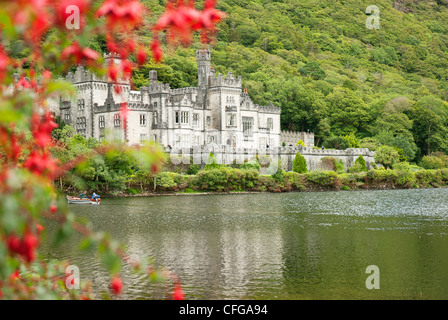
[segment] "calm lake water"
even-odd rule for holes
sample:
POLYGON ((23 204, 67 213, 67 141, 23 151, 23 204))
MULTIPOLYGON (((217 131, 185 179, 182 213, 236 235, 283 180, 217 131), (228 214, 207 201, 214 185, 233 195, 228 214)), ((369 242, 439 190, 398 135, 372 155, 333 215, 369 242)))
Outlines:
MULTIPOLYGON (((73 212, 90 220, 95 230, 104 230, 123 243, 132 257, 151 256, 159 264, 168 268, 180 277, 187 299, 448 299, 448 189, 427 189, 423 190, 405 190, 263 194, 209 195, 147 197, 103 199, 101 206, 69 206, 73 212), (380 289, 367 290, 365 283, 368 276, 365 269, 370 265, 377 265, 380 271, 380 289)), ((107 273, 93 253, 79 251, 77 245, 79 238, 75 236, 67 243, 55 250, 44 244, 40 252, 48 258, 69 259, 80 268, 81 278, 90 279, 96 291, 106 290, 109 282, 107 273)), ((123 299, 164 299, 164 289, 125 268, 122 275, 125 285, 123 299)))

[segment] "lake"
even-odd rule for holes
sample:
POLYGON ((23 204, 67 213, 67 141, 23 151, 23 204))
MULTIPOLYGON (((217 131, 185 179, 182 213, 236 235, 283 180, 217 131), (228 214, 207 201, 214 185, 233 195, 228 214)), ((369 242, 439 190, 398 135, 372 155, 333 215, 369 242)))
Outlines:
MULTIPOLYGON (((132 257, 147 256, 174 272, 180 277, 187 299, 448 299, 448 189, 368 191, 238 194, 226 195, 203 195, 115 198, 104 198, 100 206, 84 206, 70 205, 70 211, 91 221, 94 230, 104 230, 123 243, 132 257), (366 289, 366 268, 371 265, 378 266, 380 289, 366 289)), ((52 248, 45 242, 39 252, 48 258, 67 259, 80 268, 81 278, 91 280, 96 292, 107 290, 109 281, 108 274, 95 255, 77 249, 79 237, 75 236, 61 247, 52 248)), ((161 285, 149 283, 145 277, 131 272, 126 266, 122 274, 124 285, 123 299, 163 299, 165 291, 161 285)), ((49 235, 53 232, 50 224, 49 235)))

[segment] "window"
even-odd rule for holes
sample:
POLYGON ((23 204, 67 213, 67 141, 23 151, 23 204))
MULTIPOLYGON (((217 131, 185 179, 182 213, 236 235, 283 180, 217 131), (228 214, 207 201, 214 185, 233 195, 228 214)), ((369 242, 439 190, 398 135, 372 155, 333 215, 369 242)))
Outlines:
POLYGON ((271 130, 273 129, 273 119, 271 118, 267 118, 267 128, 271 130))
POLYGON ((200 136, 194 136, 194 145, 196 146, 200 145, 200 136))
POLYGON ((181 141, 181 137, 180 134, 176 134, 175 138, 176 136, 175 145, 178 146, 179 146, 181 141))
POLYGON ((179 116, 179 111, 175 111, 175 124, 179 124, 179 119, 180 121, 179 116))
POLYGON ((211 120, 210 116, 207 116, 206 119, 206 124, 209 126, 211 122, 211 120))
POLYGON ((105 128, 105 118, 104 116, 100 116, 99 119, 99 128, 105 128))
POLYGON ((156 110, 153 114, 153 124, 156 125, 158 124, 158 113, 156 110))
POLYGON ((182 111, 181 114, 181 123, 184 124, 188 124, 189 122, 189 112, 185 111, 182 111))
POLYGON ((68 111, 66 111, 64 115, 64 120, 66 121, 70 121, 70 112, 68 111))
POLYGON ((157 108, 157 102, 154 102, 154 108, 157 108))
POLYGON ((198 113, 194 113, 193 116, 193 126, 197 127, 198 125, 199 127, 199 115, 198 113))
POLYGON ((78 110, 81 111, 85 109, 85 101, 83 99, 79 99, 77 105, 78 103, 78 110))
POLYGON ((253 124, 253 118, 243 117, 242 122, 243 120, 243 135, 247 137, 248 136, 252 136, 253 134, 252 128, 253 124))
POLYGON ((188 134, 183 134, 182 137, 182 147, 190 147, 190 135, 188 134))
POLYGON ((153 136, 153 141, 157 141, 157 136, 155 133, 153 136))
POLYGON ((119 114, 115 114, 114 117, 114 125, 115 127, 119 127, 120 125, 120 116, 119 114))
POLYGON ((211 135, 207 136, 207 143, 214 143, 215 141, 215 136, 209 136, 211 135))
POLYGON ((99 140, 101 142, 105 141, 105 133, 104 129, 100 129, 99 140))
POLYGON ((140 134, 140 144, 144 144, 147 140, 147 134, 140 134))
POLYGON ((236 114, 228 114, 227 117, 227 126, 232 127, 236 126, 236 114))
POLYGON ((140 114, 140 126, 146 126, 146 114, 140 114))
POLYGON ((85 138, 86 134, 86 118, 84 117, 78 117, 76 120, 76 130, 77 134, 83 135, 85 138))
POLYGON ((263 137, 259 139, 259 148, 261 149, 265 149, 267 147, 266 142, 266 137, 263 137))

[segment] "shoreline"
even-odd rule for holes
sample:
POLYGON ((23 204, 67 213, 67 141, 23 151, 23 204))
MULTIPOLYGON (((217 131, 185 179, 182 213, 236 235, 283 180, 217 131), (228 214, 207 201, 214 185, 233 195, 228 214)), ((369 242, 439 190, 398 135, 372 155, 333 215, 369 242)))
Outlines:
POLYGON ((381 187, 363 188, 355 188, 347 190, 342 189, 330 188, 312 188, 304 190, 294 190, 277 192, 267 191, 245 191, 223 192, 206 192, 208 191, 200 192, 165 192, 153 193, 147 192, 135 194, 121 193, 122 194, 112 195, 109 194, 101 197, 105 199, 109 198, 118 198, 141 197, 151 197, 174 196, 191 196, 214 195, 231 195, 254 194, 273 194, 296 193, 321 192, 353 192, 391 190, 415 190, 438 189, 444 189, 448 188, 447 186, 440 186, 438 187, 414 188, 381 187))
MULTIPOLYGON (((333 171, 312 171, 307 173, 281 172, 274 175, 260 175, 258 171, 253 169, 246 170, 238 169, 221 168, 208 171, 201 171, 195 175, 184 175, 172 172, 162 172, 158 174, 156 189, 154 189, 154 182, 149 179, 143 183, 137 181, 128 183, 118 189, 104 190, 99 186, 88 192, 94 191, 104 198, 136 197, 173 196, 198 195, 245 194, 302 192, 345 191, 417 189, 448 188, 448 169, 434 170, 405 171, 391 170, 371 170, 360 173, 349 173, 339 174, 333 171)), ((58 188, 61 194, 75 195, 79 191, 75 189, 67 193, 58 188)))

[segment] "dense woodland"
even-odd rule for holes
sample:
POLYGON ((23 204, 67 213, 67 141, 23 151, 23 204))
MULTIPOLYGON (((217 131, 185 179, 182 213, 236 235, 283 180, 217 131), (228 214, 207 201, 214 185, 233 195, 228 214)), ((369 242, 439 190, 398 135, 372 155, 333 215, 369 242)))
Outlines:
MULTIPOLYGON (((334 1, 302 0, 219 0, 217 8, 227 13, 226 19, 220 24, 216 39, 212 45, 212 65, 217 73, 241 75, 244 86, 255 103, 266 105, 271 101, 282 110, 282 129, 315 132, 315 146, 330 148, 366 147, 386 154, 380 163, 404 161, 417 164, 426 169, 440 169, 448 166, 448 116, 448 0, 428 1, 409 0, 395 1, 377 0, 376 4, 380 9, 380 29, 366 28, 366 8, 372 3, 359 0, 334 1)), ((189 47, 165 46, 163 63, 150 61, 133 73, 132 83, 135 89, 148 84, 148 73, 152 68, 158 71, 159 81, 170 84, 174 88, 198 85, 195 52, 201 45, 196 41, 189 47)), ((153 23, 164 9, 165 1, 143 0, 151 13, 146 17, 153 23)), ((107 52, 104 38, 89 39, 89 46, 100 52, 107 52)), ((139 35, 142 41, 150 43, 152 30, 142 30, 139 35)))
MULTIPOLYGON (((216 42, 212 46, 212 64, 216 71, 225 75, 230 71, 243 77, 243 85, 256 103, 266 105, 271 101, 282 109, 282 129, 316 132, 316 145, 331 148, 341 148, 360 145, 376 150, 379 144, 393 146, 411 162, 419 162, 423 156, 439 151, 448 154, 448 32, 448 0, 428 1, 406 0, 399 1, 379 0, 374 3, 380 8, 380 29, 366 29, 366 9, 372 2, 357 0, 335 1, 323 0, 219 0, 218 8, 227 13, 227 18, 220 24, 216 42)), ((155 68, 158 72, 160 81, 167 82, 173 87, 197 86, 197 73, 194 52, 200 45, 194 45, 189 48, 166 48, 163 64, 148 63, 134 74, 133 81, 136 88, 148 84, 148 71, 155 68)), ((153 19, 164 9, 164 1, 146 0, 145 3, 154 15, 149 15, 148 19, 153 19)), ((105 49, 99 39, 91 46, 100 51, 105 49)), ((150 36, 150 32, 141 34, 143 39, 150 36)))

